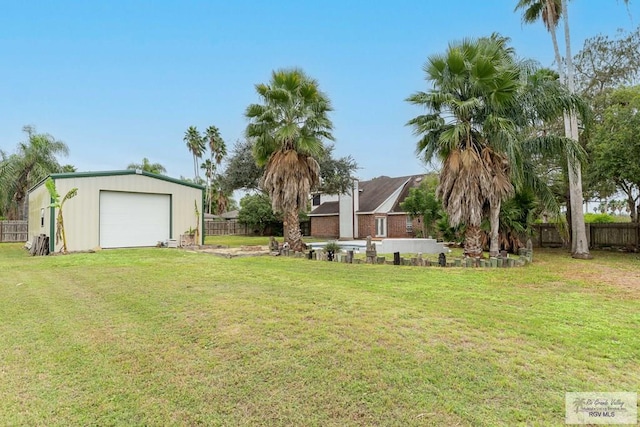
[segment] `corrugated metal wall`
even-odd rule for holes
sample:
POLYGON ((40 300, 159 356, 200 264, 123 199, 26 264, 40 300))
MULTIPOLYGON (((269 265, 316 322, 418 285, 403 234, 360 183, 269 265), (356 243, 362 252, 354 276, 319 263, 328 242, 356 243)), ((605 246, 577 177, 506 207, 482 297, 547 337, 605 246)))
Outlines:
MULTIPOLYGON (((55 181, 58 192, 62 197, 75 186, 79 189, 76 197, 66 202, 63 208, 63 212, 67 241, 67 250, 74 251, 93 249, 99 246, 99 212, 100 190, 138 193, 171 194, 172 224, 172 236, 176 239, 190 228, 202 227, 201 217, 196 219, 194 201, 198 207, 198 211, 202 216, 202 191, 199 189, 143 175, 128 174, 124 175, 70 177, 58 178, 55 181)), ((55 251, 60 250, 62 243, 55 245, 55 251)))
POLYGON ((50 236, 50 210, 51 199, 49 193, 44 184, 42 184, 31 192, 29 196, 28 236, 27 237, 29 241, 33 241, 33 237, 41 234, 45 234, 51 238, 55 238, 55 236, 50 236), (44 209, 44 222, 41 218, 42 209, 44 209))

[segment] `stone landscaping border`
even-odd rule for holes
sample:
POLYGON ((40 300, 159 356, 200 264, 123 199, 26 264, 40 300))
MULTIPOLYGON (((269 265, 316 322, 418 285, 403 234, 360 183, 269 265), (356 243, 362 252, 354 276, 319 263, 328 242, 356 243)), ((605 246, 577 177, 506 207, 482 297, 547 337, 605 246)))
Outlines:
MULTIPOLYGON (((440 254, 437 260, 426 258, 419 254, 417 256, 408 258, 402 257, 398 252, 394 253, 394 260, 388 260, 383 256, 368 254, 366 259, 354 258, 352 251, 336 254, 331 262, 359 264, 395 265, 421 267, 446 267, 451 268, 455 267, 464 268, 504 268, 521 267, 533 262, 533 250, 528 248, 521 248, 518 255, 510 254, 502 254, 497 257, 484 258, 458 257, 451 259, 447 259, 446 254, 440 254)), ((321 261, 328 261, 328 254, 323 251, 310 250, 305 254, 307 259, 321 261)))

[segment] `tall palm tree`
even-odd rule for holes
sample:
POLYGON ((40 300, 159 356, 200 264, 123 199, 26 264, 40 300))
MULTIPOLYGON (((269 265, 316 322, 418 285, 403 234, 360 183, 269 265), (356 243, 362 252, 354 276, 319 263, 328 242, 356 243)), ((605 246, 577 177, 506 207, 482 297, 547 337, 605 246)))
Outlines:
POLYGON ((206 186, 205 201, 207 208, 207 213, 213 213, 213 209, 212 194, 213 194, 212 183, 215 177, 216 166, 214 162, 210 159, 205 159, 203 163, 199 166, 204 171, 206 179, 206 186))
POLYGON ((226 146, 225 142, 221 136, 219 130, 216 126, 209 126, 205 132, 205 140, 207 141, 209 148, 211 152, 211 160, 215 162, 216 165, 220 165, 224 157, 227 153, 226 146))
MULTIPOLYGON (((218 167, 221 163, 224 157, 227 154, 226 145, 220 134, 219 129, 215 126, 209 126, 205 132, 205 140, 207 141, 210 151, 211 158, 206 160, 202 166, 205 170, 207 175, 207 187, 211 187, 218 167)), ((208 199, 209 213, 213 212, 213 199, 211 195, 213 192, 211 188, 207 191, 208 199)))
POLYGON ((206 149, 205 141, 195 126, 190 126, 185 133, 183 140, 186 144, 188 149, 193 156, 194 174, 194 180, 196 183, 200 181, 198 164, 200 159, 203 155, 206 149))
MULTIPOLYGON (((571 227, 571 248, 572 256, 576 258, 587 259, 591 258, 589 250, 584 218, 581 168, 579 163, 574 167, 568 167, 568 174, 570 197, 571 227)), ((564 27, 566 58, 566 83, 568 88, 571 93, 575 92, 573 61, 571 50, 570 35, 567 0, 561 0, 564 27)), ((575 113, 571 112, 564 115, 565 132, 565 136, 578 142, 579 138, 578 120, 575 113)))
POLYGON ((315 159, 323 153, 323 139, 332 140, 332 123, 327 114, 332 110, 328 97, 319 90, 317 81, 309 77, 301 69, 275 70, 268 84, 257 84, 256 90, 261 99, 262 104, 252 104, 247 107, 245 114, 250 121, 246 129, 246 135, 253 143, 254 156, 258 165, 266 165, 261 184, 263 189, 269 194, 274 212, 282 212, 286 239, 292 249, 298 251, 303 248, 298 213, 307 206, 310 191, 319 184, 319 165, 315 159))
MULTIPOLYGON (((533 23, 540 18, 551 35, 556 63, 557 63, 560 80, 566 84, 570 92, 574 93, 574 77, 570 38, 567 0, 519 0, 515 10, 523 9, 523 23, 533 23), (561 16, 564 24, 566 73, 558 45, 556 30, 561 16)), ((572 255, 577 258, 590 258, 584 220, 581 168, 579 162, 568 168, 568 179, 569 183, 571 224, 572 233, 571 246, 572 255)), ((578 141, 579 137, 578 121, 575 112, 567 112, 564 117, 565 137, 578 141)), ((623 0, 627 5, 629 0, 623 0)))
POLYGON ((151 163, 148 158, 144 157, 141 163, 130 163, 127 167, 127 169, 137 169, 151 173, 158 174, 166 174, 166 169, 162 164, 158 163, 151 163))
MULTIPOLYGON (((542 185, 526 173, 528 158, 536 151, 550 150, 567 143, 566 139, 535 135, 523 140, 532 123, 550 119, 576 103, 576 99, 562 91, 556 81, 555 86, 534 85, 535 67, 527 62, 517 62, 506 38, 494 36, 451 44, 444 55, 431 55, 424 69, 434 88, 427 92, 419 92, 408 98, 408 102, 428 108, 429 112, 409 121, 417 135, 421 136, 416 149, 428 162, 438 158, 443 162, 436 196, 442 201, 452 226, 465 225, 465 253, 477 258, 482 255, 481 220, 488 216, 491 226, 491 256, 497 255, 499 248, 499 218, 501 203, 514 193, 514 184, 542 185)), ((551 83, 549 79, 539 82, 551 83)))
POLYGON ((26 206, 28 189, 51 173, 60 172, 61 166, 56 157, 60 155, 68 156, 68 147, 64 142, 57 140, 49 134, 38 134, 33 126, 26 126, 22 129, 27 135, 27 141, 19 143, 16 153, 4 158, 0 164, 0 186, 3 192, 9 200, 10 206, 6 208, 6 214, 11 219, 27 219, 27 214, 26 206))
POLYGON ((505 118, 506 108, 512 104, 517 90, 518 70, 509 58, 510 52, 506 47, 506 40, 496 36, 474 40, 468 39, 456 44, 451 44, 444 55, 431 55, 424 67, 427 77, 433 85, 433 89, 427 92, 418 92, 406 99, 411 103, 425 107, 430 111, 409 121, 417 135, 422 136, 417 146, 417 152, 422 153, 427 161, 432 161, 435 156, 443 162, 439 184, 436 190, 437 196, 442 201, 452 226, 465 225, 465 253, 473 257, 482 256, 481 223, 487 211, 491 210, 492 230, 499 213, 501 201, 514 193, 510 178, 510 165, 502 152, 508 150, 496 150, 493 141, 499 145, 508 144, 513 124, 505 118), (490 140, 491 133, 496 135, 495 141, 490 140))
POLYGON ((565 82, 564 72, 562 59, 559 48, 556 31, 562 11, 562 0, 519 0, 514 11, 523 10, 522 19, 523 23, 530 24, 541 20, 551 36, 556 64, 558 65, 558 71, 560 75, 560 81, 565 82))

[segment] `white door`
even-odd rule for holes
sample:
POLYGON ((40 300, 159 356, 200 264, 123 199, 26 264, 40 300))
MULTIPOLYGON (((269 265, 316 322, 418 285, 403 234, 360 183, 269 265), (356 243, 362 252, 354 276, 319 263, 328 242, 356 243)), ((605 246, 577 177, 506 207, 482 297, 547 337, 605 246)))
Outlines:
POLYGON ((170 196, 165 194, 136 193, 124 192, 100 191, 100 247, 105 248, 155 246, 160 241, 164 241, 170 237, 170 196))

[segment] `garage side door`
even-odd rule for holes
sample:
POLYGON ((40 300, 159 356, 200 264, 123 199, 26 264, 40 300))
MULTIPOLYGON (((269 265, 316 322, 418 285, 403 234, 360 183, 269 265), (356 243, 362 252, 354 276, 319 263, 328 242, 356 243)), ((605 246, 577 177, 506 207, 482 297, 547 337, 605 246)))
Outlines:
POLYGON ((170 196, 161 194, 137 193, 100 191, 100 247, 105 248, 154 246, 160 241, 164 241, 170 237, 170 196))

